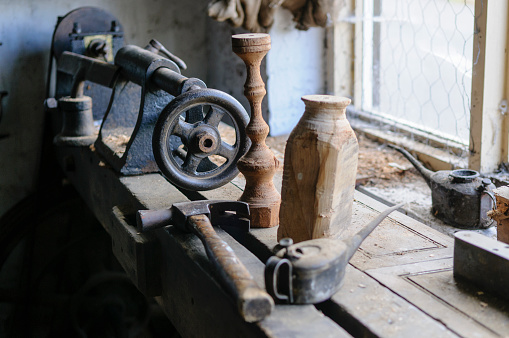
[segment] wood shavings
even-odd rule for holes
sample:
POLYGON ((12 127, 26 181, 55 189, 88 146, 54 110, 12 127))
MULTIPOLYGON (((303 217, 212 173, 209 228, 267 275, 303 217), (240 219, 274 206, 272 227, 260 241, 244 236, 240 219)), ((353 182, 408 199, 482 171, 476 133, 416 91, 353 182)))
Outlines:
POLYGON ((103 139, 103 142, 108 143, 112 143, 117 146, 126 146, 130 139, 130 136, 126 135, 109 135, 103 139))

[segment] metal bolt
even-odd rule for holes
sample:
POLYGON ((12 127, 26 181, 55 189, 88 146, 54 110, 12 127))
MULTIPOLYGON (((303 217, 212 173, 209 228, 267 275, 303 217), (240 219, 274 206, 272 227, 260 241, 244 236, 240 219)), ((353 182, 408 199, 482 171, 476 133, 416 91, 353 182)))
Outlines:
POLYGON ((286 248, 292 245, 293 245, 293 241, 292 238, 283 238, 279 241, 279 245, 283 248, 286 248))
POLYGON ((105 56, 108 52, 109 49, 106 41, 102 39, 95 39, 90 42, 90 43, 88 47, 88 52, 95 57, 101 56, 105 56))
POLYGON ((118 22, 117 20, 113 20, 112 22, 111 20, 111 26, 110 30, 113 32, 118 32, 120 31, 120 27, 118 22))
POLYGON ((57 109, 58 105, 57 100, 54 98, 49 98, 44 101, 44 105, 45 111, 49 111, 52 110, 57 109))
POLYGON ((81 26, 79 22, 74 22, 73 27, 73 33, 76 34, 80 34, 81 32, 81 26))

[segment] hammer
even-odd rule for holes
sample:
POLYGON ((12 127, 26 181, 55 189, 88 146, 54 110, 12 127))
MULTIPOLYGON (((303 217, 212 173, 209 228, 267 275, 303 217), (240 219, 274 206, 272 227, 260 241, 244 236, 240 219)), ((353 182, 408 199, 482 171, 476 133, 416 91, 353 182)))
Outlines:
POLYGON ((235 201, 220 201, 204 200, 202 201, 185 202, 173 204, 171 208, 163 210, 139 210, 137 214, 137 223, 139 232, 144 232, 172 224, 186 232, 192 232, 197 235, 204 245, 207 255, 227 288, 236 300, 239 312, 247 322, 255 322, 261 320, 270 314, 274 306, 274 302, 267 292, 259 287, 249 272, 236 256, 230 246, 218 236, 212 225, 232 225, 244 227, 249 231, 249 207, 247 203, 235 201))

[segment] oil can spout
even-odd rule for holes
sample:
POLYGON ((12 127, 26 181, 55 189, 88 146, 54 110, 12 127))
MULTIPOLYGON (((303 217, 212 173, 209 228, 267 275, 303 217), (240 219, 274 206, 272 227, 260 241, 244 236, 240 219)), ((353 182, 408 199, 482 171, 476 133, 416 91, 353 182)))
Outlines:
POLYGON ((396 150, 402 154, 403 156, 407 158, 418 171, 425 180, 428 186, 431 188, 431 177, 435 172, 432 171, 424 167, 416 158, 412 156, 409 152, 402 148, 391 144, 387 145, 396 150))
POLYGON ((374 219, 367 225, 354 235, 353 237, 346 241, 347 247, 347 262, 350 260, 365 239, 389 214, 405 205, 407 202, 403 202, 387 209, 382 212, 374 219))

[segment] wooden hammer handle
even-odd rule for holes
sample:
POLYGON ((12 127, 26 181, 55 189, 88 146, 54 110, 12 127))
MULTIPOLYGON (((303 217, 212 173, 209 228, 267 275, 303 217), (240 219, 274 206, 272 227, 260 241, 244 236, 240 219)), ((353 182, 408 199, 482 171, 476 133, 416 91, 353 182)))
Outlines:
POLYGON ((274 302, 267 292, 259 287, 249 272, 235 254, 229 245, 219 237, 213 228, 211 223, 208 217, 204 215, 197 215, 188 217, 187 224, 201 240, 206 250, 207 254, 223 281, 235 297, 240 313, 247 322, 255 322, 261 320, 270 314, 274 306, 274 302))

